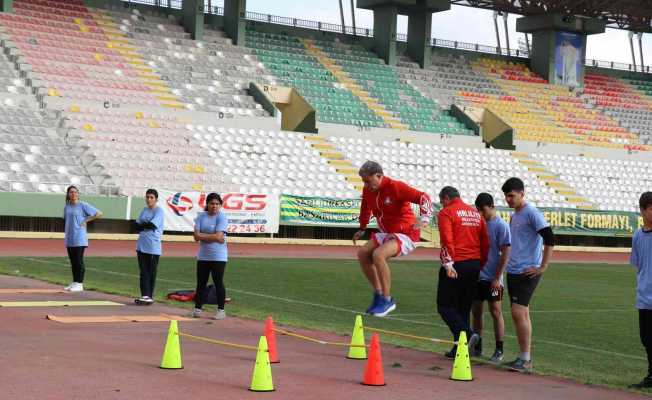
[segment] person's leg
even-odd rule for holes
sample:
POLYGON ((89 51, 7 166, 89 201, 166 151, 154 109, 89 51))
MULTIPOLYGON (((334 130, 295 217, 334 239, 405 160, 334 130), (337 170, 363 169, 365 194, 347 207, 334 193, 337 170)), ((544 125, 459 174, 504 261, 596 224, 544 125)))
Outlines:
POLYGON ((441 267, 439 273, 437 297, 437 310, 441 317, 447 325, 453 335, 454 340, 457 341, 460 332, 463 328, 463 323, 457 309, 458 283, 458 279, 452 279, 447 276, 445 268, 441 267))
POLYGON ((498 301, 489 301, 489 310, 493 320, 494 333, 496 346, 496 350, 503 351, 503 345, 505 329, 503 316, 502 313, 502 303, 499 299, 498 301))
POLYGON ((214 284, 216 289, 217 299, 217 308, 224 311, 226 294, 224 282, 224 277, 226 262, 212 262, 211 272, 214 284))
POLYGON ((379 293, 381 292, 381 285, 375 266, 374 268, 373 255, 374 251, 378 246, 376 242, 372 239, 367 241, 365 245, 359 248, 357 255, 363 273, 371 285, 374 290, 379 293))
POLYGON ((457 296, 457 308, 463 322, 463 328, 466 332, 468 338, 470 338, 473 333, 470 322, 470 317, 473 300, 475 297, 479 274, 481 266, 479 261, 471 260, 459 263, 456 269, 458 273, 459 286, 458 287, 459 292, 457 296))
POLYGON ((477 333, 482 337, 483 327, 483 302, 477 300, 473 302, 472 308, 472 312, 473 320, 472 327, 473 331, 477 333))
POLYGON ((643 309, 639 309, 639 328, 640 338, 643 345, 646 351, 648 362, 648 377, 652 377, 652 310, 643 309))
POLYGON ((137 250, 137 256, 140 273, 140 282, 139 280, 140 286, 141 296, 147 296, 149 292, 150 273, 150 269, 148 261, 148 255, 137 250))
POLYGON ((78 276, 77 258, 75 250, 77 248, 73 247, 66 247, 71 267, 72 276, 73 282, 77 282, 78 276))
POLYGON ((396 239, 392 239, 387 241, 373 251, 372 259, 377 273, 381 288, 382 295, 387 299, 391 296, 391 272, 387 262, 388 259, 397 256, 400 251, 399 243, 396 239))
POLYGON ((512 317, 514 322, 519 346, 521 352, 519 358, 525 361, 530 361, 530 351, 532 328, 529 312, 529 307, 521 305, 516 303, 512 303, 511 310, 512 317))
POLYGON ((85 275, 84 255, 85 247, 78 247, 77 257, 78 271, 78 283, 83 283, 85 275))
POLYGON ((153 299, 153 295, 155 288, 155 284, 157 273, 157 269, 160 256, 158 255, 150 255, 150 274, 149 289, 149 293, 146 295, 153 299))
POLYGON ((199 261, 198 259, 196 272, 197 284, 195 294, 195 309, 202 309, 204 292, 211 272, 210 266, 210 262, 206 261, 199 261))

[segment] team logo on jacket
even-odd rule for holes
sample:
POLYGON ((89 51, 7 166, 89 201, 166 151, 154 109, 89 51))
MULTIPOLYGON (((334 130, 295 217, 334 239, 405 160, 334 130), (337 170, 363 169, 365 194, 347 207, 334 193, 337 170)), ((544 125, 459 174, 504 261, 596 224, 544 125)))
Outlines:
POLYGON ((392 202, 391 198, 387 197, 386 197, 384 201, 384 204, 388 206, 392 204, 392 202))

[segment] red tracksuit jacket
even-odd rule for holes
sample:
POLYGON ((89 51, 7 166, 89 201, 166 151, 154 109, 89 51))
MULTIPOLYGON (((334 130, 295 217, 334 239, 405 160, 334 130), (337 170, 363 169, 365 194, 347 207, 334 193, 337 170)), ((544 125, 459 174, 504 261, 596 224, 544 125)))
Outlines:
POLYGON ((409 203, 420 204, 420 219, 430 219, 432 215, 432 204, 429 196, 424 192, 419 191, 400 181, 383 176, 378 190, 374 192, 364 187, 362 194, 362 199, 360 211, 360 229, 365 230, 372 214, 376 219, 380 230, 387 233, 399 233, 407 235, 415 242, 420 239, 420 229, 414 229, 416 219, 409 203))
POLYGON ((441 248, 440 257, 443 265, 444 264, 469 260, 480 260, 482 266, 485 264, 487 259, 489 247, 489 239, 485 220, 476 209, 466 204, 459 198, 452 201, 449 205, 441 210, 438 218, 438 222, 440 234, 441 248))

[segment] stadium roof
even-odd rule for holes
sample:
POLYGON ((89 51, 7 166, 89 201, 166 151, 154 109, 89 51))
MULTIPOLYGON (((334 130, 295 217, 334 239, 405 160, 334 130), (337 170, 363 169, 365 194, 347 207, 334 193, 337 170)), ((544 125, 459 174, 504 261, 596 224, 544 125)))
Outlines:
POLYGON ((451 0, 452 4, 518 14, 528 16, 555 13, 600 18, 604 20, 609 27, 629 30, 637 32, 652 32, 651 22, 652 18, 652 0, 522 0, 451 0))

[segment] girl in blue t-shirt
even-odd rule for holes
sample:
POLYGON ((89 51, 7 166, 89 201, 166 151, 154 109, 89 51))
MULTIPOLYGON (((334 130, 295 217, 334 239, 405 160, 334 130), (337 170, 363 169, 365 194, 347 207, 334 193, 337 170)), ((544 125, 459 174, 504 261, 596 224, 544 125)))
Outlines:
POLYGON ((85 249, 88 245, 87 230, 86 228, 88 223, 102 217, 102 212, 91 205, 85 202, 79 200, 79 192, 76 186, 69 186, 66 191, 66 204, 63 211, 64 225, 64 239, 71 265, 73 280, 71 284, 63 289, 72 292, 79 292, 83 291, 83 282, 85 269, 83 258, 85 249))
POLYGON ((157 206, 158 198, 158 192, 154 189, 147 189, 145 196, 146 205, 135 222, 136 229, 139 233, 136 249, 140 273, 140 283, 141 297, 135 300, 136 304, 141 305, 150 305, 154 302, 153 295, 159 259, 162 252, 161 245, 161 239, 164 228, 164 214, 162 209, 157 206))
POLYGON ((194 229, 194 240, 200 243, 197 259, 197 284, 195 296, 195 307, 191 316, 197 318, 201 315, 206 285, 211 274, 216 288, 218 307, 214 319, 224 319, 226 315, 224 309, 226 293, 223 278, 228 256, 226 240, 226 234, 228 223, 227 217, 221 210, 222 200, 219 194, 211 193, 207 196, 205 211, 196 217, 194 229))

